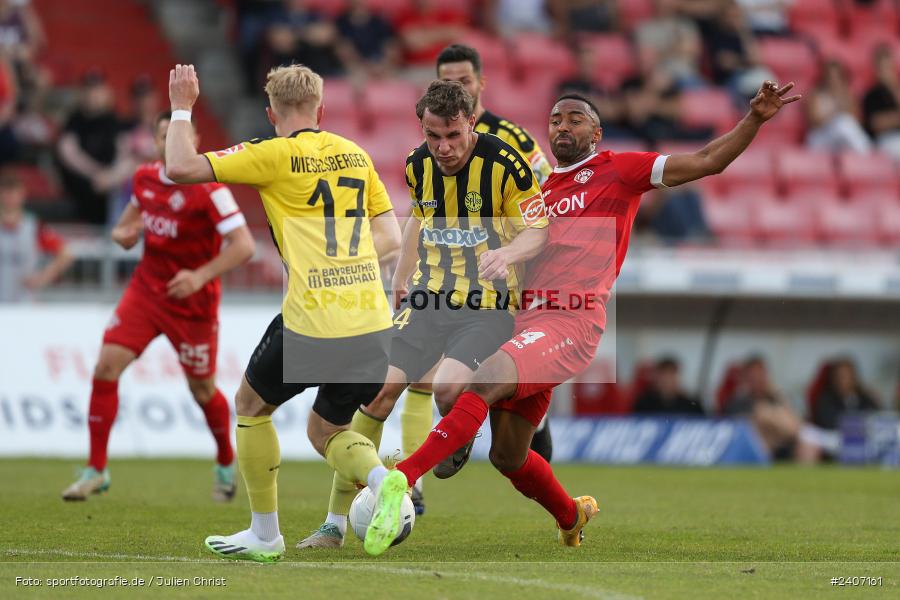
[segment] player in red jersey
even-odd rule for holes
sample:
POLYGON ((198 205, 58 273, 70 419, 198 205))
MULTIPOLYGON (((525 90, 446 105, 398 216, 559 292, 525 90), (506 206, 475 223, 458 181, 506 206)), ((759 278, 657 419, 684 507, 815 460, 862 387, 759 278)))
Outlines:
MULTIPOLYGON (((518 313, 515 324, 517 334, 480 365, 466 391, 459 396, 452 410, 437 424, 419 450, 396 466, 410 484, 469 441, 490 413, 492 435, 491 462, 524 495, 537 501, 556 519, 561 545, 580 546, 584 524, 598 511, 596 500, 589 496, 573 498, 566 493, 547 462, 528 447, 535 429, 548 409, 552 388, 582 371, 592 361, 606 323, 605 304, 625 256, 632 226, 642 194, 654 187, 670 187, 722 172, 752 141, 761 125, 787 104, 801 99, 799 95, 785 97, 793 83, 780 87, 767 80, 750 103, 750 111, 735 128, 694 153, 667 156, 652 152, 596 152, 602 133, 597 109, 587 98, 574 94, 561 96, 553 108, 549 128, 551 149, 559 165, 542 186, 550 223, 549 242, 541 254, 529 263, 522 303, 529 308, 518 313)), ((402 496, 382 486, 378 493, 370 530, 374 527, 391 528, 402 496)))
MULTIPOLYGON (((139 166, 134 176, 132 198, 112 232, 113 240, 126 249, 134 247, 143 232, 144 253, 106 329, 100 354, 94 373, 89 409, 90 456, 80 478, 63 492, 64 500, 85 500, 89 495, 109 489, 110 478, 107 466, 107 442, 118 408, 118 378, 157 335, 165 335, 176 350, 192 395, 203 411, 218 448, 215 469, 214 500, 223 501, 232 500, 235 491, 232 447, 230 439, 230 409, 225 398, 215 385, 215 374, 218 334, 218 309, 221 292, 219 276, 245 262, 254 254, 254 241, 229 188, 217 183, 190 185, 176 184, 165 176, 164 161, 157 161, 139 166)), ((164 113, 158 120, 156 140, 158 151, 163 156, 170 116, 164 113)))

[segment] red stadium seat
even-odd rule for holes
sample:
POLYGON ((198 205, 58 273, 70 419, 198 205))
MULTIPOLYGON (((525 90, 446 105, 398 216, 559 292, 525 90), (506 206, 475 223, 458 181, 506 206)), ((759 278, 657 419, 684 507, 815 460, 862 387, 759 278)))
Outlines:
POLYGON ((796 196, 788 197, 787 202, 804 203, 811 206, 816 230, 821 240, 829 244, 858 246, 863 245, 871 246, 877 244, 877 233, 875 227, 875 212, 873 204, 846 202, 834 194, 820 193, 808 195, 802 193, 796 196))
POLYGON ((547 73, 552 73, 557 80, 570 74, 575 71, 575 59, 571 51, 563 44, 544 35, 529 33, 521 33, 513 41, 513 55, 519 76, 528 79, 547 78, 547 73))
POLYGON ((829 0, 794 0, 789 7, 789 20, 792 30, 796 32, 807 32, 812 29, 821 30, 829 29, 836 34, 840 33, 841 17, 835 4, 829 0))
POLYGON ((508 76, 510 69, 510 53, 506 45, 497 36, 491 36, 479 31, 468 31, 458 42, 473 47, 478 51, 482 61, 482 69, 484 74, 490 78, 497 76, 508 76))
POLYGON ((817 58, 807 42, 791 38, 765 38, 759 41, 759 49, 762 63, 770 67, 783 84, 793 80, 802 89, 818 78, 819 64, 817 58))
POLYGON ((580 45, 594 54, 596 66, 594 76, 604 89, 614 89, 636 70, 636 61, 632 47, 627 38, 621 34, 595 34, 583 36, 580 40, 580 45))
POLYGON ((754 230, 759 239, 769 244, 790 247, 801 245, 807 245, 815 241, 817 232, 813 217, 814 208, 805 202, 793 202, 778 200, 762 200, 752 205, 751 216, 754 230))
POLYGON ((731 194, 720 196, 708 192, 703 194, 703 213, 712 232, 724 243, 746 244, 754 238, 754 234, 751 219, 751 208, 753 200, 753 196, 738 194, 731 194))
POLYGON ((839 157, 838 164, 841 177, 846 195, 852 197, 864 195, 873 190, 880 190, 885 192, 896 193, 898 186, 898 177, 896 168, 890 157, 880 153, 865 154, 845 153, 839 157))
POLYGON ((548 121, 553 97, 552 87, 545 85, 530 85, 536 81, 526 84, 507 78, 490 78, 484 92, 484 104, 493 112, 516 123, 532 123, 543 122, 545 128, 548 121))
POLYGON ((305 8, 318 11, 319 12, 332 17, 341 14, 347 7, 347 0, 306 0, 305 4, 305 8))
POLYGON ((801 148, 789 148, 779 153, 775 162, 776 173, 783 188, 788 194, 795 193, 800 190, 825 190, 836 193, 840 190, 832 156, 828 154, 808 151, 801 148))
POLYGON ((734 187, 748 184, 761 187, 772 188, 775 181, 773 170, 773 156, 768 150, 758 150, 751 146, 720 174, 714 177, 714 185, 722 191, 726 191, 734 187))
POLYGON ((618 9, 620 20, 626 31, 632 31, 635 26, 648 19, 652 18, 655 13, 654 0, 628 0, 623 2, 618 2, 618 9))
POLYGON ((371 81, 365 86, 364 95, 367 118, 376 130, 395 127, 395 124, 413 124, 417 123, 414 107, 420 95, 419 87, 401 80, 382 80, 380 81, 371 81))
POLYGON ((849 29, 854 37, 863 32, 882 32, 886 35, 895 36, 897 32, 898 22, 898 9, 893 0, 877 0, 870 6, 862 6, 854 2, 848 3, 848 13, 849 29))
POLYGON ((616 153, 629 152, 645 152, 649 150, 648 146, 644 141, 635 139, 630 139, 612 138, 610 139, 602 138, 599 147, 600 151, 606 150, 610 150, 616 153))
POLYGON ((385 16, 390 20, 407 10, 413 5, 413 0, 366 0, 367 6, 372 10, 385 16))
POLYGON ((890 247, 895 248, 900 242, 900 201, 893 202, 884 202, 876 207, 876 222, 877 234, 882 243, 890 247))
POLYGON ((361 92, 354 87, 349 80, 341 78, 329 78, 324 81, 324 97, 323 102, 327 116, 342 120, 358 118, 361 112, 362 98, 361 92))
POLYGON ((732 102, 731 96, 724 90, 711 88, 685 91, 682 95, 680 104, 681 110, 681 120, 685 125, 700 127, 708 126, 714 128, 717 132, 722 133, 732 128, 737 120, 737 112, 732 102))
POLYGON ((14 167, 15 172, 21 180, 25 188, 27 198, 29 202, 38 201, 55 200, 63 197, 63 191, 55 180, 49 177, 43 170, 38 167, 29 165, 22 165, 14 167))

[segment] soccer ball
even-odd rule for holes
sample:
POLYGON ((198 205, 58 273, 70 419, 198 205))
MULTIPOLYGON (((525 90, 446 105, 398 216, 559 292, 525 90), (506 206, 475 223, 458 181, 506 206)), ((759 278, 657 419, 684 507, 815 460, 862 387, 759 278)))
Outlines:
MULTIPOLYGON (((348 520, 351 527, 358 538, 363 542, 374 511, 376 496, 369 487, 365 487, 358 494, 353 501, 350 508, 348 520)), ((397 545, 406 539, 411 532, 415 521, 415 510, 410 495, 404 495, 400 510, 400 516, 401 526, 400 531, 390 546, 397 545)))

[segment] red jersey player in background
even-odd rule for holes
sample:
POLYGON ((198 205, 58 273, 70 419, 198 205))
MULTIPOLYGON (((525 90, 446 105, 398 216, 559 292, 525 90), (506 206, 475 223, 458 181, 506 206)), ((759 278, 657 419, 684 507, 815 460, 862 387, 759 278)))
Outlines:
MULTIPOLYGON (((118 380, 124 370, 159 335, 165 335, 176 351, 195 401, 200 405, 218 448, 215 467, 213 498, 219 501, 231 501, 235 492, 232 445, 230 439, 230 407, 215 383, 218 331, 218 310, 221 291, 219 276, 247 261, 254 254, 254 240, 228 187, 215 183, 188 185, 177 184, 167 178, 163 160, 139 166, 134 176, 132 198, 112 232, 113 240, 126 249, 134 247, 143 231, 144 253, 107 327, 94 375, 89 410, 90 457, 81 477, 63 492, 64 500, 85 500, 90 494, 106 491, 111 483, 106 459, 108 438, 118 410, 118 380)), ((156 143, 162 157, 171 115, 163 113, 157 122, 156 143)))
MULTIPOLYGON (((549 130, 551 149, 559 164, 542 186, 550 224, 549 241, 542 253, 528 264, 522 304, 528 307, 517 314, 515 324, 516 335, 480 365, 467 389, 459 396, 452 410, 437 424, 418 451, 398 464, 396 473, 409 484, 468 442, 490 414, 492 435, 491 462, 524 495, 540 503, 557 521, 559 543, 568 546, 580 546, 584 524, 599 510, 593 496, 570 497, 553 474, 550 464, 529 448, 533 433, 548 409, 552 388, 581 372, 593 359, 606 323, 605 305, 626 253, 630 233, 642 194, 654 187, 670 187, 722 172, 752 141, 761 125, 787 104, 801 99, 799 95, 784 97, 794 84, 782 86, 766 81, 751 102, 749 112, 732 131, 716 139, 697 152, 668 156, 652 152, 596 152, 602 133, 597 109, 588 98, 575 94, 561 96, 551 111, 549 130)), ((399 506, 406 487, 385 479, 378 492, 375 509, 367 534, 376 529, 375 539, 394 540, 390 532, 399 528, 399 506)))

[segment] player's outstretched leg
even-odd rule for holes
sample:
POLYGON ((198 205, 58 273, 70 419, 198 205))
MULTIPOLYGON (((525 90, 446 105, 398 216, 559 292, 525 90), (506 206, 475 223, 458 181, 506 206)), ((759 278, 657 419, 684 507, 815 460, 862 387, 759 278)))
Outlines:
POLYGON ((372 518, 366 532, 364 547, 367 553, 373 556, 379 556, 390 547, 400 531, 400 513, 403 497, 407 492, 408 488, 407 478, 400 472, 395 470, 387 473, 377 487, 376 500, 372 518))
MULTIPOLYGON (((401 412, 402 438, 402 453, 405 458, 411 456, 424 442, 430 432, 433 425, 433 401, 430 385, 422 383, 413 384, 408 388, 401 412)), ((412 492, 412 499, 416 515, 420 517, 425 511, 425 504, 422 489, 422 478, 415 482, 412 492)))
MULTIPOLYGON (((347 479, 335 471, 329 504, 329 511, 325 521, 319 528, 306 538, 297 543, 296 547, 300 549, 309 548, 339 548, 343 546, 347 525, 347 518, 350 507, 359 490, 355 482, 347 479)), ((375 418, 358 409, 351 422, 350 430, 361 434, 373 442, 376 449, 380 446, 383 428, 384 420, 375 418)))
POLYGON ((188 377, 188 383, 194 399, 202 410, 209 429, 217 446, 216 462, 213 469, 214 478, 212 494, 213 500, 219 502, 228 502, 234 499, 236 491, 234 464, 234 454, 230 437, 230 410, 226 398, 215 386, 214 377, 202 378, 188 377))
POLYGON ((83 501, 93 494, 98 494, 109 489, 111 480, 107 465, 107 451, 109 436, 117 414, 119 401, 118 394, 118 380, 122 373, 136 357, 133 351, 123 346, 106 342, 102 345, 99 359, 95 368, 89 407, 88 420, 90 443, 90 452, 87 466, 81 472, 79 478, 62 492, 63 499, 67 501, 83 501))
POLYGON ((237 450, 238 462, 250 502, 251 511, 251 525, 249 529, 228 536, 214 535, 206 538, 205 547, 211 552, 222 558, 233 560, 246 560, 264 563, 276 562, 283 557, 285 548, 279 529, 277 507, 277 473, 280 466, 280 450, 276 431, 272 422, 271 412, 275 409, 265 404, 244 378, 236 398, 237 416, 237 450), (258 416, 245 416, 251 414, 258 416))

